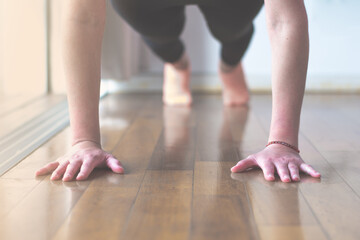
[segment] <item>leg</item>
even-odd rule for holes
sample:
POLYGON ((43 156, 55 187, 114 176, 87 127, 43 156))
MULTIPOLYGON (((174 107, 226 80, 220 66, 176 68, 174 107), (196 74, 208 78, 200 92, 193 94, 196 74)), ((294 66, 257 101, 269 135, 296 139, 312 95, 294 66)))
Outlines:
POLYGON ((249 95, 248 90, 246 85, 245 76, 240 62, 250 42, 254 30, 252 22, 255 17, 263 5, 263 1, 259 0, 244 0, 240 1, 236 0, 231 0, 224 2, 218 1, 214 1, 210 4, 204 5, 198 5, 207 22, 208 27, 213 35, 221 44, 221 60, 219 64, 219 74, 223 84, 223 101, 225 106, 240 105, 248 103, 249 95))
POLYGON ((145 42, 155 54, 165 62, 164 69, 163 100, 165 104, 172 105, 190 105, 192 100, 189 87, 190 77, 190 65, 182 42, 179 37, 183 29, 185 20, 184 5, 175 4, 170 1, 150 0, 152 1, 126 0, 112 0, 112 4, 121 17, 140 34, 145 42))

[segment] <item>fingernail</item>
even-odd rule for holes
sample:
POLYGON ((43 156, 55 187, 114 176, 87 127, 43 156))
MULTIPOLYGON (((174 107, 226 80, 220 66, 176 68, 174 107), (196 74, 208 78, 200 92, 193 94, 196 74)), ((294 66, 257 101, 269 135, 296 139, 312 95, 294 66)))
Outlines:
POLYGON ((267 176, 269 180, 274 180, 274 176, 270 174, 268 175, 267 176))
POLYGON ((286 182, 290 181, 290 179, 287 175, 286 177, 285 175, 284 180, 286 182))

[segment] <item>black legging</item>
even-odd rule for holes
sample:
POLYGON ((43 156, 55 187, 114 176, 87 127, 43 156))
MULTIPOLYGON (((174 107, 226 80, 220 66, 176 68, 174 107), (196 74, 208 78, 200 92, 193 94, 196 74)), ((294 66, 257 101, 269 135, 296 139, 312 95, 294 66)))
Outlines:
POLYGON ((183 29, 185 20, 185 5, 192 4, 196 4, 203 14, 210 30, 213 35, 221 44, 221 57, 223 61, 229 65, 235 65, 240 61, 248 46, 254 30, 253 24, 253 20, 263 5, 263 0, 112 0, 112 4, 114 8, 122 18, 140 34, 148 46, 165 62, 175 62, 180 58, 184 50, 184 45, 179 37, 183 29))

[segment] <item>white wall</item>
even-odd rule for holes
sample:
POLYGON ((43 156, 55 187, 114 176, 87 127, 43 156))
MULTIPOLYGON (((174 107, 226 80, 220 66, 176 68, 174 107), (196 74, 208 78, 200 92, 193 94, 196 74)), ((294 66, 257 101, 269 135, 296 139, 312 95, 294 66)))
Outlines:
POLYGON ((31 1, 25 0, 0 0, 0 91, 0 97, 7 95, 15 96, 20 94, 33 95, 38 95, 43 94, 46 90, 46 59, 44 21, 44 0, 35 0, 31 1))
MULTIPOLYGON (((309 19, 310 45, 310 56, 307 87, 310 89, 327 89, 331 90, 352 89, 360 90, 360 0, 307 0, 306 2, 309 19)), ((187 6, 187 22, 182 36, 191 59, 194 72, 216 74, 219 52, 219 44, 211 36, 206 26, 203 17, 195 5, 187 6)), ((270 53, 270 46, 266 30, 264 8, 255 20, 256 31, 250 47, 245 55, 244 62, 249 79, 249 84, 252 89, 268 89, 270 86, 270 74, 271 70, 270 53)), ((149 66, 149 71, 159 73, 162 71, 162 64, 155 56, 150 53, 149 66)), ((212 78, 207 84, 216 84, 217 78, 212 78)))

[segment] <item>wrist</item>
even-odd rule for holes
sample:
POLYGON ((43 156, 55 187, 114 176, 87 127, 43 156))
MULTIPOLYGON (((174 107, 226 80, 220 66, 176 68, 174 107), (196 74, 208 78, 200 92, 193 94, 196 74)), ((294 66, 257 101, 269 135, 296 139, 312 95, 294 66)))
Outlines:
POLYGON ((86 131, 83 129, 80 130, 72 131, 71 145, 73 146, 79 143, 84 142, 91 142, 94 144, 101 145, 101 142, 100 131, 89 131, 91 130, 86 131))
POLYGON ((293 130, 279 129, 275 130, 272 130, 269 135, 268 142, 277 141, 282 141, 287 143, 293 146, 298 147, 298 132, 293 130))
POLYGON ((71 133, 71 140, 72 146, 82 141, 91 141, 99 145, 101 144, 100 129, 99 125, 98 116, 94 116, 90 115, 86 118, 90 121, 80 120, 85 118, 85 116, 75 116, 75 118, 73 113, 74 120, 70 121, 71 133))
POLYGON ((275 141, 281 141, 286 142, 291 145, 297 147, 298 147, 298 135, 299 129, 298 124, 291 121, 272 121, 269 135, 268 142, 275 141))
POLYGON ((272 145, 281 145, 292 149, 298 153, 300 153, 300 151, 297 146, 295 146, 283 141, 271 141, 265 146, 268 147, 272 145))
POLYGON ((73 140, 71 145, 72 147, 81 145, 84 146, 96 146, 100 148, 101 148, 101 142, 97 140, 87 139, 75 139, 77 140, 73 140))

